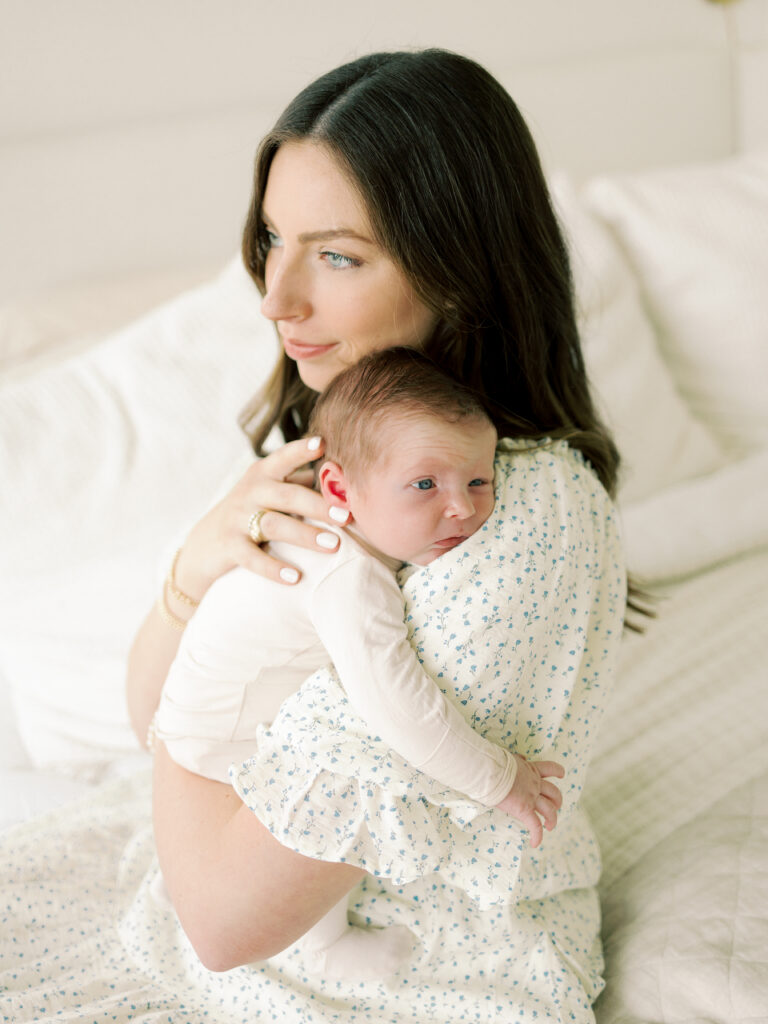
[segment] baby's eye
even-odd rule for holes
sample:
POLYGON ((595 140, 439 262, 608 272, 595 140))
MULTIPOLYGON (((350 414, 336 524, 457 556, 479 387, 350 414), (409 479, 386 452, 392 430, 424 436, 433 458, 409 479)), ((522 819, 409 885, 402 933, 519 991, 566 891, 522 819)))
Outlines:
POLYGON ((319 255, 334 269, 343 269, 360 266, 360 261, 333 251, 324 251, 319 255))
POLYGON ((486 480, 481 478, 477 478, 470 481, 469 486, 474 487, 486 486, 489 482, 486 480))
POLYGON ((432 489, 435 485, 433 480, 430 478, 425 478, 420 480, 415 481, 412 485, 416 489, 424 491, 432 489))

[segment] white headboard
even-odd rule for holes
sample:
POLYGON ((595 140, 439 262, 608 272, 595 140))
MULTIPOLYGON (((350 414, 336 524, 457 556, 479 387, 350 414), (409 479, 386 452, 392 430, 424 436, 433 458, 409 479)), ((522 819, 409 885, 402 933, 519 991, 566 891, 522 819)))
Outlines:
POLYGON ((252 156, 257 141, 286 102, 311 78, 344 60, 375 49, 440 45, 473 56, 500 77, 526 113, 548 167, 584 175, 721 157, 768 142, 768 0, 738 0, 730 6, 703 0, 491 0, 457 3, 440 0, 378 0, 268 3, 263 0, 43 0, 4 0, 0 42, 0 299, 128 274, 216 267, 235 251, 249 191, 252 156))

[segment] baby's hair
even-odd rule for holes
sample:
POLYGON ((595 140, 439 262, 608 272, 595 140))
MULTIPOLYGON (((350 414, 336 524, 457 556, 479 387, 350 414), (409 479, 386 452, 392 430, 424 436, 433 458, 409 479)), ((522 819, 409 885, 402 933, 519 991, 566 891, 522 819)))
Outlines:
POLYGON ((482 402, 472 390, 449 376, 419 350, 405 347, 395 347, 370 354, 336 376, 316 401, 309 423, 309 435, 320 435, 325 441, 325 458, 338 463, 347 475, 353 477, 374 465, 382 455, 381 430, 389 416, 396 414, 403 417, 425 415, 453 423, 466 419, 492 421, 482 402))

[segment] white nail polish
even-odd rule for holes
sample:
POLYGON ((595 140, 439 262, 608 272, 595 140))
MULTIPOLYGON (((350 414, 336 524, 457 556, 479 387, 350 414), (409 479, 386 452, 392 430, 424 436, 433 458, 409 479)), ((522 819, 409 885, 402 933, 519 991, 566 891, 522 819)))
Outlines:
POLYGON ((331 506, 328 513, 330 518, 339 523, 342 524, 346 523, 349 518, 349 511, 335 506, 331 506))
POLYGON ((307 443, 307 446, 310 451, 315 451, 319 449, 321 442, 321 437, 317 436, 309 439, 307 443))
POLYGON ((285 567, 280 570, 279 575, 284 582, 293 584, 297 582, 299 578, 299 574, 297 570, 285 567))
POLYGON ((329 532, 324 532, 317 535, 316 540, 317 545, 325 549, 331 550, 336 548, 338 544, 338 538, 336 534, 329 532))

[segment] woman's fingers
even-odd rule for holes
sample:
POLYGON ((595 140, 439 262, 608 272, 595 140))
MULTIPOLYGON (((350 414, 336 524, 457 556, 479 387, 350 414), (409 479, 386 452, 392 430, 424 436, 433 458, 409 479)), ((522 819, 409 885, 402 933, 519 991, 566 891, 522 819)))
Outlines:
POLYGON ((326 502, 320 494, 308 487, 291 482, 276 481, 268 479, 261 480, 258 487, 252 490, 259 507, 306 518, 312 518, 322 521, 328 520, 326 502))
POLYGON ((269 578, 285 583, 297 582, 301 574, 296 568, 263 549, 263 542, 282 541, 300 548, 330 551, 338 549, 338 536, 330 530, 301 521, 305 517, 329 524, 334 522, 321 495, 311 488, 313 476, 307 465, 323 455, 322 441, 313 446, 311 441, 302 440, 289 443, 262 459, 253 462, 230 492, 208 511, 190 530, 176 565, 176 577, 179 588, 198 600, 216 579, 237 565, 241 565, 269 578), (249 532, 251 522, 258 530, 255 543, 249 532), (256 521, 251 517, 263 511, 256 521))
MULTIPOLYGON (((263 475, 243 481, 246 485, 240 497, 240 501, 245 519, 242 529, 247 530, 247 519, 254 510, 265 509, 269 513, 273 512, 340 525, 345 525, 341 520, 333 517, 322 496, 308 486, 294 481, 278 481, 263 475)), ((261 521, 262 533, 266 540, 285 540, 285 524, 270 515, 265 515, 261 521)), ((342 513, 342 519, 348 519, 347 513, 342 513)))
POLYGON ((247 523, 254 511, 265 510, 259 521, 259 532, 263 541, 281 541, 302 547, 334 551, 338 546, 338 537, 322 528, 301 521, 307 519, 344 526, 349 514, 340 510, 340 517, 334 518, 321 495, 313 489, 314 474, 307 464, 322 456, 323 446, 320 439, 301 439, 287 444, 252 465, 236 489, 236 501, 232 505, 235 515, 235 528, 247 533, 247 523))
POLYGON ((296 471, 286 478, 286 482, 295 484, 311 488, 313 487, 315 478, 313 469, 307 468, 303 468, 296 471))
POLYGON ((260 532, 265 542, 272 541, 280 541, 294 546, 327 551, 337 550, 339 543, 339 537, 333 531, 314 526, 301 520, 274 510, 267 510, 262 517, 259 524, 260 532))
POLYGON ((301 577, 301 573, 295 566, 274 557, 262 548, 245 538, 238 550, 238 564, 243 567, 264 577, 283 584, 292 585, 298 582, 301 577))
POLYGON ((298 470, 320 457, 323 453, 324 448, 322 440, 318 438, 310 438, 289 442, 267 455, 256 464, 260 473, 270 477, 275 480, 285 480, 298 470))

